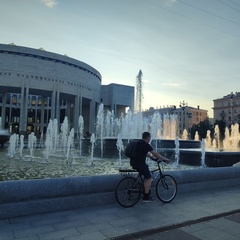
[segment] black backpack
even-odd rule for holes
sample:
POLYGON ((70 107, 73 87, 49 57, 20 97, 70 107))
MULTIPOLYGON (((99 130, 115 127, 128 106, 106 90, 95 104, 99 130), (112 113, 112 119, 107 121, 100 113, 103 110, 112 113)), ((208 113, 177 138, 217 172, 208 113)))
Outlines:
POLYGON ((136 140, 132 141, 127 145, 127 147, 125 149, 124 153, 126 157, 131 158, 137 157, 138 149, 137 150, 139 141, 138 140, 134 141, 136 140))

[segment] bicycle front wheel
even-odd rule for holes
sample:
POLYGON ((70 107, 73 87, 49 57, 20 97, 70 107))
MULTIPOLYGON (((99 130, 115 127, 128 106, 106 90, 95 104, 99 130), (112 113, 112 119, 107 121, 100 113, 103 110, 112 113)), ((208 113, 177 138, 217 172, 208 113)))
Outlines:
POLYGON ((115 190, 115 197, 117 201, 121 206, 126 207, 131 207, 135 205, 139 200, 142 192, 140 183, 136 181, 137 180, 133 177, 125 177, 119 182, 115 190))
POLYGON ((165 175, 159 179, 156 185, 156 192, 157 196, 162 202, 167 203, 171 202, 175 197, 177 193, 177 185, 176 181, 172 176, 168 175, 165 175))

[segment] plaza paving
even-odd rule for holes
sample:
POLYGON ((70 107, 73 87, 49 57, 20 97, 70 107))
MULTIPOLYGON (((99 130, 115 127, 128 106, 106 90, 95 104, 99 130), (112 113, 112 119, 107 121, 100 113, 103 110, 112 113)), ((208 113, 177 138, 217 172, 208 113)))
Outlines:
POLYGON ((0 240, 7 240, 14 239, 23 240, 52 240, 56 239, 60 240, 86 240, 123 239, 127 240, 132 239, 142 239, 146 240, 165 239, 187 239, 191 240, 204 239, 219 240, 224 239, 231 240, 240 239, 240 189, 236 187, 207 191, 202 191, 178 194, 172 203, 164 204, 157 200, 153 203, 144 203, 140 202, 132 208, 122 208, 116 203, 75 209, 27 216, 5 219, 0 220, 0 240))

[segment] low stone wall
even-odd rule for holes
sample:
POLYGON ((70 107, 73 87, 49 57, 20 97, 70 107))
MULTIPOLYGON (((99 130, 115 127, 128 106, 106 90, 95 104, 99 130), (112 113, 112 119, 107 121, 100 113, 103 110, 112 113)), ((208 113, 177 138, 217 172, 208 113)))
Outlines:
MULTIPOLYGON (((118 181, 123 177, 119 174, 115 175, 89 176, 51 179, 28 180, 10 181, 0 182, 0 219, 11 217, 21 216, 47 212, 84 207, 94 205, 101 205, 115 202, 114 191, 118 181)), ((193 170, 175 171, 165 172, 165 174, 170 174, 175 177, 178 184, 178 195, 188 192, 196 191, 209 190, 219 188, 234 187, 232 186, 240 187, 240 167, 225 167, 223 168, 206 168, 193 170)))

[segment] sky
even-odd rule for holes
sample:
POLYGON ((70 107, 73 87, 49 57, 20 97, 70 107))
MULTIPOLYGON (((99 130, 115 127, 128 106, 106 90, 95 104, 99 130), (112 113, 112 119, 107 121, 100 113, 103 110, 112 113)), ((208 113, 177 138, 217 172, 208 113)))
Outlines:
POLYGON ((142 105, 144 110, 152 107, 156 108, 171 105, 179 106, 180 102, 186 101, 190 106, 208 110, 209 117, 213 117, 213 100, 234 92, 240 91, 239 81, 240 75, 240 0, 235 0, 0 0, 0 43, 6 44, 13 43, 19 46, 31 47, 36 49, 42 48, 48 51, 68 56, 86 63, 98 70, 102 76, 102 84, 114 83, 135 86, 138 73, 142 70, 143 92, 143 98, 142 105))

